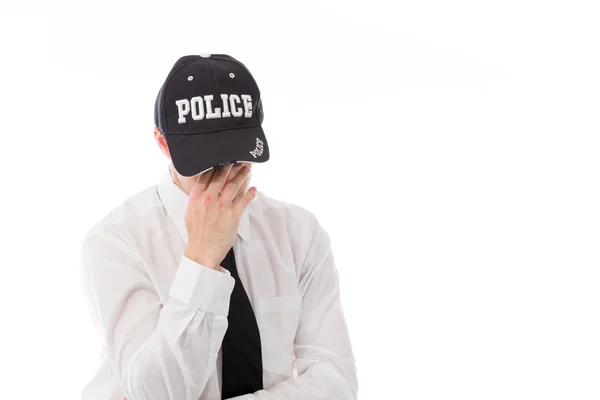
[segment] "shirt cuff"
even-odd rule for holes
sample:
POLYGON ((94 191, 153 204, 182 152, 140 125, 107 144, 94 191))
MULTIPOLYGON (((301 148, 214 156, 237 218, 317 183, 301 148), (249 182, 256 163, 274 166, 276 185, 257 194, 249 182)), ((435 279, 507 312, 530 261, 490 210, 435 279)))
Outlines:
POLYGON ((191 305, 198 309, 224 316, 228 316, 230 297, 236 280, 231 276, 229 271, 219 266, 217 271, 202 265, 184 256, 181 261, 176 275, 170 289, 170 296, 173 298, 191 305))

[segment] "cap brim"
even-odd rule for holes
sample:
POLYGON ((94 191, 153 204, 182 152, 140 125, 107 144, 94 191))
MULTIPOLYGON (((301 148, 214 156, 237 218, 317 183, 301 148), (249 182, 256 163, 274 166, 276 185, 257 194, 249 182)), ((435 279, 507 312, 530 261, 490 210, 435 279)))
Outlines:
POLYGON ((186 177, 197 175, 216 166, 234 162, 250 162, 259 163, 266 162, 269 158, 269 146, 261 126, 210 133, 185 135, 171 134, 165 135, 173 164, 178 173, 186 177))

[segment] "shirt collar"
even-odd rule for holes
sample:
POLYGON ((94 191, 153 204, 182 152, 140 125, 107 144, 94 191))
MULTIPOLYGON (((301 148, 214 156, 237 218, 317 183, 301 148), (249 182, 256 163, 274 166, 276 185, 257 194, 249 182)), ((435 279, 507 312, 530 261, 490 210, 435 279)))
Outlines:
MULTIPOLYGON (((187 207, 188 197, 183 190, 182 190, 173 182, 170 169, 169 167, 163 175, 158 185, 158 193, 161 200, 168 215, 187 244, 187 229, 185 225, 185 212, 187 207)), ((238 236, 248 244, 250 240, 249 219, 249 213, 252 202, 244 212, 241 218, 237 233, 238 236)))

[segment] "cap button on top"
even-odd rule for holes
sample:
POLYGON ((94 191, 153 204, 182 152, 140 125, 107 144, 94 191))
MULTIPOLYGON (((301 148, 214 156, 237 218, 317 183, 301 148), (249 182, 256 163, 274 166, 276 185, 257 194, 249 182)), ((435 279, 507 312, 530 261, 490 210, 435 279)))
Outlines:
POLYGON ((212 55, 209 53, 203 53, 199 55, 201 56, 200 57, 204 58, 208 58, 212 55))

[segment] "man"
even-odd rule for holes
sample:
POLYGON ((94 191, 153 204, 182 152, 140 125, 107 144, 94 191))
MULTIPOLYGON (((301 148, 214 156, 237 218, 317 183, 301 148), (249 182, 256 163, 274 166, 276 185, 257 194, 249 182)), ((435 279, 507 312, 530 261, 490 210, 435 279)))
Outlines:
POLYGON ((339 400, 356 399, 358 386, 354 358, 340 301, 339 283, 328 235, 312 214, 303 208, 273 199, 249 186, 252 164, 269 160, 269 147, 261 126, 263 115, 259 89, 247 68, 229 55, 184 56, 176 62, 160 90, 155 105, 155 138, 162 151, 171 161, 159 183, 126 200, 87 233, 82 246, 82 279, 91 314, 104 342, 102 367, 83 391, 82 400, 177 400, 256 399, 339 400))

